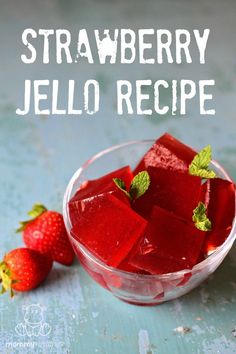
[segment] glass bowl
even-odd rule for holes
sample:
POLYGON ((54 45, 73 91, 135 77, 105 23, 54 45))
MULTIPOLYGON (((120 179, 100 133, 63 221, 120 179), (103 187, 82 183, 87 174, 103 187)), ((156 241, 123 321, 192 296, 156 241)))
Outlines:
MULTIPOLYGON (((70 241, 81 264, 90 276, 98 283, 118 298, 129 303, 140 305, 156 305, 169 300, 175 299, 187 293, 196 287, 210 275, 221 263, 229 251, 236 237, 236 229, 234 220, 232 229, 226 241, 207 258, 193 267, 191 270, 188 269, 166 274, 154 275, 138 274, 124 271, 108 266, 94 256, 70 234, 71 225, 68 208, 68 203, 83 182, 90 179, 94 179, 102 176, 125 165, 130 165, 133 169, 144 154, 154 142, 154 140, 144 140, 142 141, 134 141, 111 147, 95 155, 81 166, 74 174, 69 183, 65 192, 63 204, 63 215, 70 241)), ((213 161, 211 167, 216 171, 218 176, 227 180, 231 181, 230 177, 218 163, 213 161)))

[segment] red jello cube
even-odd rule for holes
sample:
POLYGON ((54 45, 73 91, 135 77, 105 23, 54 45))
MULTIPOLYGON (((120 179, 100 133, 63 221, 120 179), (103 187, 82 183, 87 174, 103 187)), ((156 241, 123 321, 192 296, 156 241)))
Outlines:
POLYGON ((228 181, 219 178, 215 178, 207 181, 205 189, 207 190, 208 196, 207 210, 208 217, 211 221, 212 225, 212 231, 206 233, 206 240, 204 244, 204 252, 207 253, 212 252, 214 249, 222 244, 230 233, 231 228, 235 215, 235 185, 228 181))
POLYGON ((235 185, 228 181, 218 178, 208 180, 209 188, 209 197, 208 212, 208 216, 212 222, 214 229, 223 229, 232 226, 232 223, 235 216, 235 185))
POLYGON ((144 255, 139 254, 132 258, 130 265, 145 271, 151 274, 164 274, 178 271, 183 269, 190 268, 190 265, 183 262, 177 262, 173 259, 169 258, 160 257, 157 250, 153 251, 144 255))
POLYGON ((71 204, 75 201, 76 201, 90 197, 95 195, 104 193, 110 191, 116 190, 116 187, 113 178, 119 178, 123 180, 127 188, 128 189, 130 185, 133 175, 131 170, 129 166, 126 166, 121 168, 103 176, 97 179, 85 181, 70 201, 70 205, 71 204))
POLYGON ((165 134, 158 139, 148 151, 144 156, 138 165, 135 169, 134 174, 136 174, 142 170, 146 170, 148 166, 160 167, 178 171, 187 172, 189 166, 197 152, 188 146, 184 144, 166 132, 165 134))
POLYGON ((118 269, 128 272, 136 273, 141 274, 151 274, 149 273, 148 272, 138 268, 133 265, 130 264, 129 260, 129 256, 128 256, 119 264, 118 269))
POLYGON ((147 224, 145 220, 137 214, 127 205, 108 193, 96 196, 81 201, 83 205, 80 212, 79 221, 71 230, 71 234, 89 250, 89 251, 108 265, 117 267, 127 255, 133 246, 142 235, 147 224))
POLYGON ((128 272, 137 273, 139 272, 139 269, 130 264, 127 260, 128 259, 125 259, 119 264, 118 269, 128 272))
POLYGON ((204 204, 208 209, 209 201, 209 186, 210 186, 209 184, 210 180, 205 181, 203 184, 202 184, 200 197, 200 201, 204 203, 204 204))
POLYGON ((154 208, 144 236, 140 240, 131 253, 130 260, 130 264, 153 274, 158 274, 176 271, 182 269, 191 269, 197 262, 202 246, 205 237, 205 233, 197 229, 192 222, 189 222, 166 210, 156 206, 154 208))
POLYGON ((128 204, 129 202, 128 198, 125 195, 114 183, 113 178, 121 178, 124 182, 128 188, 129 188, 133 175, 129 166, 126 166, 95 180, 85 181, 80 188, 75 194, 68 204, 69 208, 70 218, 72 225, 75 225, 78 220, 78 214, 81 210, 81 200, 90 198, 90 197, 108 192, 112 194, 122 201, 128 204))
POLYGON ((87 198, 75 200, 73 202, 69 202, 69 209, 70 221, 73 227, 77 225, 80 221, 80 216, 83 211, 84 210, 86 205, 92 200, 92 198, 96 196, 109 194, 112 195, 118 199, 123 203, 130 207, 130 201, 128 197, 119 188, 115 186, 113 190, 93 196, 87 198))
POLYGON ((215 230, 215 229, 207 233, 205 241, 203 245, 203 250, 202 250, 205 255, 209 255, 218 247, 222 245, 229 235, 231 230, 231 227, 227 227, 229 228, 215 230))
POLYGON ((150 180, 151 182, 149 188, 144 195, 133 202, 133 206, 134 210, 144 217, 149 219, 153 206, 157 205, 165 209, 173 212, 177 215, 192 221, 193 211, 196 207, 199 201, 201 192, 201 178, 184 173, 176 171, 153 167, 149 166, 147 170, 150 176, 150 180))

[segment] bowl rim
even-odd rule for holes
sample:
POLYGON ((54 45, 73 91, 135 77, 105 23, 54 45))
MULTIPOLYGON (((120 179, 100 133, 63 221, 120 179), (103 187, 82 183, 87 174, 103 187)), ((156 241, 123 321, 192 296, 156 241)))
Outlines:
MULTIPOLYGON (((235 215, 230 233, 224 243, 220 246, 205 259, 195 265, 190 269, 184 269, 179 271, 162 274, 142 274, 130 272, 112 267, 107 265, 102 261, 91 253, 88 249, 77 240, 71 236, 70 229, 71 228, 68 209, 68 203, 72 197, 71 194, 73 187, 79 177, 86 168, 95 161, 106 154, 111 153, 115 150, 137 144, 150 144, 150 148, 155 141, 155 139, 144 139, 142 140, 134 140, 114 145, 103 150, 94 155, 83 163, 73 174, 66 188, 63 199, 63 217, 67 232, 69 237, 74 244, 79 247, 80 251, 88 258, 102 268, 109 272, 120 274, 122 276, 131 276, 137 278, 144 278, 151 279, 153 278, 161 280, 169 279, 170 277, 177 278, 188 273, 198 273, 204 269, 204 267, 212 263, 222 253, 227 250, 226 256, 232 246, 234 241, 236 238, 236 209, 235 211, 235 215)), ((233 183, 234 183, 232 179, 222 166, 216 161, 212 159, 211 164, 222 173, 225 179, 233 183)), ((235 206, 236 204, 236 191, 235 193, 235 206)))

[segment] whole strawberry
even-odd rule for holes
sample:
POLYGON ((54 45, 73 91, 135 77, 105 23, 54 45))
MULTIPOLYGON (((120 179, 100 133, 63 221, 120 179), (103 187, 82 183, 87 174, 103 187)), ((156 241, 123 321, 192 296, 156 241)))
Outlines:
POLYGON ((17 232, 23 232, 23 239, 25 244, 28 248, 37 250, 43 253, 49 254, 53 260, 60 263, 64 265, 71 265, 73 261, 74 257, 74 253, 71 245, 68 239, 67 233, 65 227, 62 215, 60 213, 53 211, 48 211, 43 205, 39 204, 35 204, 32 210, 27 214, 32 217, 30 220, 26 221, 20 223, 21 225, 17 232))
POLYGON ((50 271, 52 267, 52 261, 50 257, 41 253, 37 251, 26 248, 18 248, 13 250, 6 254, 2 262, 0 262, 0 282, 2 286, 1 293, 3 293, 9 290, 13 297, 13 290, 19 291, 23 291, 22 292, 31 290, 36 287, 46 278, 50 271))

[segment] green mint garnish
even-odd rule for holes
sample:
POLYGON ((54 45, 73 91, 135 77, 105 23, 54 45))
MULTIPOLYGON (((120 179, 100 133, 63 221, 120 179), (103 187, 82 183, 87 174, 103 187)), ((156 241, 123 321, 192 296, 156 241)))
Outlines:
POLYGON ((114 178, 113 180, 117 187, 123 191, 128 197, 131 201, 137 199, 143 195, 148 189, 150 184, 150 177, 147 171, 143 171, 141 172, 140 172, 132 179, 129 191, 127 191, 125 184, 122 179, 114 178))
POLYGON ((206 212, 207 210, 205 204, 201 202, 199 202, 198 206, 193 210, 193 214, 192 219, 195 224, 196 228, 202 231, 210 231, 212 227, 211 222, 207 217, 206 212))
POLYGON ((141 171, 143 172, 139 172, 133 179, 131 183, 130 189, 129 193, 130 193, 132 199, 137 199, 143 195, 147 190, 149 188, 150 182, 150 177, 147 171, 141 171))
POLYGON ((198 176, 204 178, 214 178, 216 177, 216 173, 212 170, 209 169, 209 165, 211 161, 212 152, 211 147, 212 146, 208 145, 199 152, 194 158, 191 163, 189 167, 189 172, 191 175, 198 176))
POLYGON ((127 196, 128 197, 130 198, 130 194, 129 193, 126 189, 126 188, 125 184, 123 180, 118 178, 113 178, 113 180, 117 187, 124 192, 127 196))

